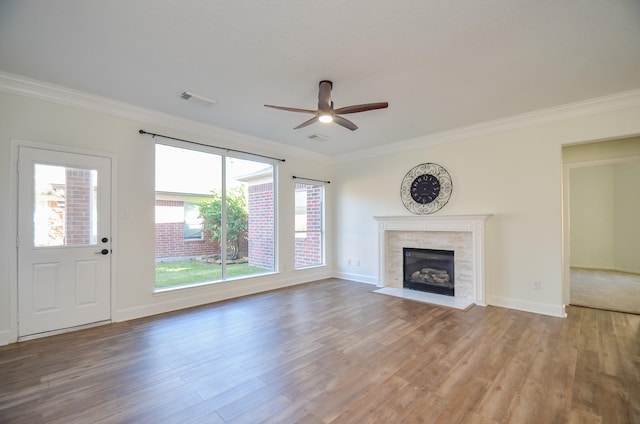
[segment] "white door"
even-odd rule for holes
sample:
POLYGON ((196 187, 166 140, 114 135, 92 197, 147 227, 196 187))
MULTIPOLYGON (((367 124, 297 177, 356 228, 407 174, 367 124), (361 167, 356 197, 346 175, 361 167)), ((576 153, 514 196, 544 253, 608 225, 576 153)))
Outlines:
POLYGON ((18 206, 18 336, 22 337, 111 320, 111 217, 111 158, 33 148, 19 147, 18 206))

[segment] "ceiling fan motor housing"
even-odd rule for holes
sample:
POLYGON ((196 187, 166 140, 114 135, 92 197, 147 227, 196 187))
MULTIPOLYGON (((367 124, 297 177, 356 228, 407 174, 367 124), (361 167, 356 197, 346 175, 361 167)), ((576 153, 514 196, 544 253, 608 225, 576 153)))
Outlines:
POLYGON ((263 105, 267 107, 288 111, 314 114, 315 116, 294 128, 297 129, 305 127, 319 121, 325 123, 334 122, 341 126, 350 130, 354 131, 358 128, 356 124, 345 118, 338 115, 356 113, 379 109, 383 109, 388 107, 388 102, 381 102, 353 105, 344 107, 334 110, 334 103, 331 97, 331 93, 333 85, 332 81, 328 80, 321 80, 319 84, 318 101, 318 109, 314 110, 270 105, 263 105))

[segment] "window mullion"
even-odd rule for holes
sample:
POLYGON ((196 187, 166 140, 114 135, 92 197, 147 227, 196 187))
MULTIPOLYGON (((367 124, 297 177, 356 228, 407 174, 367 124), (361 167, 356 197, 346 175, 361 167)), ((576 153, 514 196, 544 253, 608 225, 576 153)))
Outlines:
POLYGON ((222 172, 221 179, 222 183, 221 194, 221 229, 220 246, 221 268, 221 280, 227 280, 227 213, 226 202, 227 198, 226 181, 226 156, 222 156, 222 164, 221 168, 222 172))

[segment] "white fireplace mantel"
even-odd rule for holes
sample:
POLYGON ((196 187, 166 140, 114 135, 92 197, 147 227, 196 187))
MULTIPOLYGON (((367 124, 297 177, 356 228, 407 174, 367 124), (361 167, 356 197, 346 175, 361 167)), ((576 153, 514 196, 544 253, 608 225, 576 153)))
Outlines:
POLYGON ((387 274, 387 236, 389 231, 408 232, 467 232, 471 234, 471 243, 473 274, 472 294, 469 300, 480 306, 486 306, 485 297, 485 269, 484 265, 485 257, 484 251, 485 231, 485 222, 492 215, 456 215, 450 216, 442 215, 430 216, 379 216, 373 218, 378 222, 379 238, 379 266, 378 287, 386 287, 385 281, 387 274))

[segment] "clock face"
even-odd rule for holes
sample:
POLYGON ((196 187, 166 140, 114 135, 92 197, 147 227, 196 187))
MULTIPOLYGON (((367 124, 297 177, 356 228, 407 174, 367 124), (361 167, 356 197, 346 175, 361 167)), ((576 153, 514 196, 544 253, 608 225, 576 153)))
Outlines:
POLYGON ((410 189, 410 193, 413 200, 421 204, 426 204, 430 203, 436 199, 440 191, 440 184, 436 176, 429 174, 422 174, 414 179, 410 189))
POLYGON ((418 214, 430 214, 436 212, 446 205, 452 193, 452 181, 450 176, 446 169, 439 165, 434 163, 425 163, 416 166, 409 171, 405 176, 401 185, 401 198, 406 208, 413 213, 418 214))

